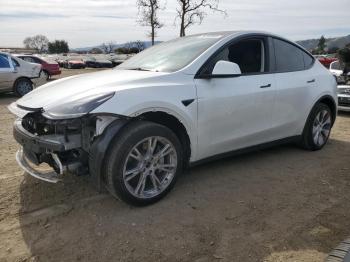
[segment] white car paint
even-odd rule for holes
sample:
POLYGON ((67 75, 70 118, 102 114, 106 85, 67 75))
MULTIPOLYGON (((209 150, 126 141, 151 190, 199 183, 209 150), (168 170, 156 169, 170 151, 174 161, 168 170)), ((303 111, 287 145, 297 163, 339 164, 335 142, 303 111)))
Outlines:
POLYGON ((106 113, 125 116, 134 117, 145 112, 162 111, 174 116, 183 123, 189 136, 191 144, 191 156, 190 161, 194 162, 214 155, 263 143, 301 134, 311 109, 321 97, 328 96, 337 101, 336 83, 333 76, 317 60, 310 69, 295 72, 281 73, 266 73, 229 78, 196 79, 197 72, 207 60, 222 46, 239 37, 263 33, 257 32, 240 32, 220 33, 221 38, 185 67, 175 72, 148 72, 117 69, 71 77, 53 82, 36 89, 16 102, 20 106, 30 108, 42 108, 45 112, 59 105, 64 106, 67 100, 73 97, 77 99, 90 95, 95 95, 111 91, 116 92, 114 96, 95 109, 91 113, 106 113), (183 105, 182 100, 195 99, 188 107, 183 105), (268 84, 270 88, 260 88, 268 84))

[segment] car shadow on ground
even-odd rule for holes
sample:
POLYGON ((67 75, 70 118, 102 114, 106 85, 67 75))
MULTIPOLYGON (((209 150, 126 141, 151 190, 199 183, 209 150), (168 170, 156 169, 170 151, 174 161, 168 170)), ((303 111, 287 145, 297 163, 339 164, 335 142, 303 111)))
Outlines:
MULTIPOLYGON (((289 251, 306 252, 313 249, 317 255, 327 253, 350 233, 350 219, 344 216, 344 209, 350 210, 349 196, 343 193, 349 191, 350 185, 349 169, 350 142, 332 139, 323 150, 315 152, 304 151, 291 145, 287 145, 220 160, 189 169, 179 180, 173 191, 163 200, 151 206, 139 208, 129 206, 107 194, 98 194, 85 177, 67 177, 63 183, 50 184, 37 180, 26 175, 20 186, 20 209, 19 220, 23 238, 31 254, 39 261, 200 261, 264 261, 276 261, 274 256, 267 258, 273 254, 284 254, 289 251)), ((293 261, 287 259, 279 261, 293 261)))
POLYGON ((19 98, 15 94, 11 93, 3 93, 1 94, 0 95, 0 105, 8 105, 19 98))

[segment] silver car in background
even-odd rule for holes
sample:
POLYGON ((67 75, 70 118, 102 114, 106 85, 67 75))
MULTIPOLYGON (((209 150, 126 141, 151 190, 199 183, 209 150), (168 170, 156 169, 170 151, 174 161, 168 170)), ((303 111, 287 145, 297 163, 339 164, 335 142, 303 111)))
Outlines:
POLYGON ((345 111, 350 112, 350 85, 338 85, 338 111, 345 111))
POLYGON ((0 52, 0 92, 14 92, 18 96, 22 96, 32 91, 36 84, 40 83, 40 77, 42 68, 40 64, 30 63, 6 53, 0 52))

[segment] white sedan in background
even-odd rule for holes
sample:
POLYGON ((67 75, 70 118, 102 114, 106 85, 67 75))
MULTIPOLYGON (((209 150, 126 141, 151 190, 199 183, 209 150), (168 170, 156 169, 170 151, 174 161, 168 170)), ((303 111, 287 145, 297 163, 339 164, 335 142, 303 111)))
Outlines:
POLYGON ((156 202, 169 192, 184 168, 216 157, 285 142, 296 142, 308 150, 320 150, 327 142, 337 113, 337 84, 331 73, 308 52, 297 44, 275 35, 259 32, 217 32, 184 37, 159 44, 136 55, 114 69, 62 79, 40 87, 9 106, 10 110, 17 116, 14 126, 14 137, 23 148, 17 153, 17 160, 20 166, 31 175, 49 182, 58 182, 67 172, 82 175, 90 175, 93 182, 98 188, 103 185, 114 195, 133 205, 146 205, 156 202), (49 173, 43 173, 31 166, 29 162, 36 164, 47 163, 54 169, 49 173))

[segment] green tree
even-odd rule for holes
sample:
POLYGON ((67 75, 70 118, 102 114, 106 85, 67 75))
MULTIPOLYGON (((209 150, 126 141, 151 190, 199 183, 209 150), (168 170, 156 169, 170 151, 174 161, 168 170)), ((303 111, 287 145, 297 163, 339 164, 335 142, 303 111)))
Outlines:
POLYGON ((347 78, 346 81, 348 84, 350 81, 350 77, 346 75, 349 73, 350 73, 350 43, 347 45, 342 49, 338 50, 338 56, 341 64, 344 69, 344 73, 347 78))
POLYGON ((341 62, 345 63, 350 64, 350 45, 348 45, 342 49, 338 50, 338 56, 341 61, 341 62))
POLYGON ((56 40, 52 42, 49 42, 48 45, 48 52, 52 54, 55 53, 55 54, 62 53, 68 53, 69 51, 69 47, 67 41, 63 40, 56 40))
POLYGON ((325 52, 326 44, 326 38, 322 35, 320 39, 319 40, 317 48, 320 54, 324 53, 325 52))
POLYGON ((328 49, 328 53, 331 54, 336 54, 338 52, 339 48, 337 47, 332 47, 328 49))

